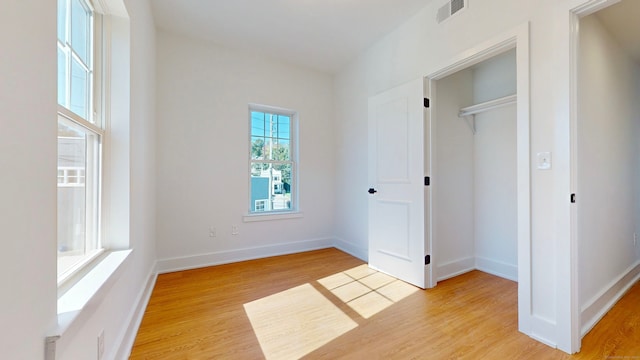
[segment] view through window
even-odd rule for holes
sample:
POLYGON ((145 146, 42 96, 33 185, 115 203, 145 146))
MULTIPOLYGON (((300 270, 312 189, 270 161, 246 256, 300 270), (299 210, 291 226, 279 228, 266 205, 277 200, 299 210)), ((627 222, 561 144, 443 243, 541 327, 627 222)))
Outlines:
POLYGON ((57 46, 58 80, 57 97, 59 106, 57 119, 58 127, 57 215, 58 282, 62 281, 94 256, 100 252, 99 219, 100 200, 101 146, 104 134, 99 118, 94 115, 94 78, 96 74, 94 70, 94 14, 90 3, 83 0, 58 0, 57 17, 57 46))
POLYGON ((286 211, 295 209, 295 156, 294 146, 295 112, 271 111, 255 106, 250 108, 251 145, 250 176, 250 212, 255 213, 286 211))

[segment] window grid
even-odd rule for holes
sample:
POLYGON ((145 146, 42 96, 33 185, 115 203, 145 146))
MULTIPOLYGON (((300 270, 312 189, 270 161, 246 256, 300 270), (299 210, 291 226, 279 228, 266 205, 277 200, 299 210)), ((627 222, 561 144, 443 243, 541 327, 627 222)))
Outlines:
POLYGON ((102 72, 94 68, 96 55, 100 53, 102 31, 95 26, 102 23, 97 20, 90 0, 58 0, 58 17, 57 40, 58 62, 58 167, 57 176, 58 198, 58 231, 57 238, 58 260, 58 285, 62 284, 74 274, 86 266, 102 249, 100 237, 100 220, 102 161, 102 145, 105 134, 102 119, 94 110, 102 108, 94 100, 101 91, 95 91, 95 86, 101 83, 94 78, 102 72))
POLYGON ((251 183, 250 187, 251 213, 287 211, 296 210, 296 168, 294 142, 293 136, 296 126, 296 113, 289 111, 276 111, 270 108, 256 106, 250 107, 250 171, 251 183))

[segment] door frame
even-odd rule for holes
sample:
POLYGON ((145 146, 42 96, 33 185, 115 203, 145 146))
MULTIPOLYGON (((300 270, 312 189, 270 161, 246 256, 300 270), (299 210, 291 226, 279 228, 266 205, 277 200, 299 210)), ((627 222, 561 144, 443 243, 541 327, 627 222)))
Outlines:
MULTIPOLYGON (((569 11, 569 99, 569 132, 570 192, 579 195, 578 178, 578 162, 579 158, 578 145, 578 81, 580 26, 581 18, 588 16, 612 5, 619 3, 622 0, 574 0, 569 11)), ((571 204, 569 219, 569 233, 571 258, 576 260, 571 261, 570 276, 571 311, 570 326, 571 331, 570 342, 570 352, 574 353, 579 351, 581 347, 581 338, 596 324, 582 324, 582 312, 579 294, 579 249, 578 204, 571 204)))
MULTIPOLYGON (((425 79, 425 96, 432 100, 427 112, 428 144, 425 144, 425 149, 428 153, 426 176, 431 176, 436 164, 433 152, 435 148, 434 125, 436 117, 437 97, 436 81, 512 49, 516 48, 517 74, 517 208, 518 286, 518 330, 533 337, 536 332, 532 311, 531 248, 531 189, 530 172, 531 166, 530 145, 530 74, 529 35, 529 23, 527 22, 515 28, 479 45, 461 53, 443 65, 428 73, 425 79)), ((426 246, 427 253, 432 254, 432 259, 437 259, 433 244, 433 225, 426 230, 428 242, 426 246)), ((433 206, 435 196, 432 192, 427 205, 427 224, 433 224, 433 206)), ((437 277, 437 269, 433 263, 430 280, 435 286, 437 277)))

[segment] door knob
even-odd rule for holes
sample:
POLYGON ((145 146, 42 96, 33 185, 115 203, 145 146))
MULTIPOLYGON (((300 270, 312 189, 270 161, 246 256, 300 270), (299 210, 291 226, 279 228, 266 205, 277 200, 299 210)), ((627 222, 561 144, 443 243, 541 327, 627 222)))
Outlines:
POLYGON ((368 191, 369 194, 373 194, 377 192, 378 191, 373 188, 369 188, 368 191))

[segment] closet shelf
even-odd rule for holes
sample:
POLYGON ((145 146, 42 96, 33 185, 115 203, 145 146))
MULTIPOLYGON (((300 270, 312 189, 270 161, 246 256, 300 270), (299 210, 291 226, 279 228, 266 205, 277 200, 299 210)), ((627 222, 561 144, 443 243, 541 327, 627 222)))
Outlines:
POLYGON ((517 99, 517 94, 513 94, 505 97, 466 107, 461 109, 458 116, 462 118, 486 111, 516 103, 517 99))

